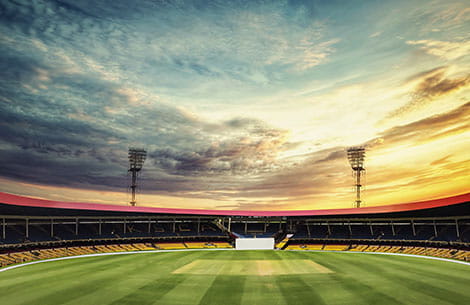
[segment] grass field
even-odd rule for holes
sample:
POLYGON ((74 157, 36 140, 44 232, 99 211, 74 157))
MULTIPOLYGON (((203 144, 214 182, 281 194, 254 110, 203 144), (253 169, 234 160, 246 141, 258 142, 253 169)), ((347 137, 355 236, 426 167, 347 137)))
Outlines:
POLYGON ((143 304, 221 305, 244 304, 250 305, 279 304, 424 304, 428 305, 447 304, 470 304, 470 266, 446 262, 410 257, 341 253, 315 252, 269 251, 201 251, 133 254, 92 257, 42 263, 6 271, 0 273, 0 304, 32 304, 37 305, 72 304, 143 304))

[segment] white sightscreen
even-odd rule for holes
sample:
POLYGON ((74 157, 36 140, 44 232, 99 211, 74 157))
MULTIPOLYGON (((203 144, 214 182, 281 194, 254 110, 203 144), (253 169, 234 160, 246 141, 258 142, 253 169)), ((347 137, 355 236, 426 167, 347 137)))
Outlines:
POLYGON ((237 238, 235 241, 237 250, 259 250, 270 249, 274 249, 274 238, 237 238))

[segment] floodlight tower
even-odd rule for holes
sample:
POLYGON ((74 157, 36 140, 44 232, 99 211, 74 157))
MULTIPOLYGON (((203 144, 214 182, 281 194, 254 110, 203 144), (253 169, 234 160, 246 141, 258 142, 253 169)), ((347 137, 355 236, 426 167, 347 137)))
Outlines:
POLYGON ((129 150, 128 155, 130 166, 128 171, 131 172, 132 176, 132 180, 130 188, 131 188, 132 192, 132 199, 130 202, 131 207, 136 205, 135 197, 135 193, 137 185, 136 182, 137 178, 137 174, 142 168, 144 162, 146 158, 146 151, 143 149, 134 148, 130 147, 129 150))
POLYGON ((365 147, 352 147, 347 150, 347 154, 349 162, 352 168, 354 177, 356 180, 356 196, 355 207, 359 208, 361 203, 360 192, 361 186, 361 172, 366 170, 363 165, 365 157, 365 147))

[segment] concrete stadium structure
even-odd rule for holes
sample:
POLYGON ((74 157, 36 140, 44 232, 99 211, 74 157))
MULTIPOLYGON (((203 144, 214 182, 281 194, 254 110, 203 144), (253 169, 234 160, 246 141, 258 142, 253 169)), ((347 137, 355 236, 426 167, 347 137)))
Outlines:
POLYGON ((403 253, 445 257, 462 260, 470 260, 470 193, 449 198, 420 202, 352 209, 307 210, 301 211, 253 211, 193 210, 141 207, 51 201, 0 193, 0 262, 1 266, 47 258, 106 252, 206 248, 233 248, 237 238, 275 238, 275 248, 282 250, 320 250, 403 253))

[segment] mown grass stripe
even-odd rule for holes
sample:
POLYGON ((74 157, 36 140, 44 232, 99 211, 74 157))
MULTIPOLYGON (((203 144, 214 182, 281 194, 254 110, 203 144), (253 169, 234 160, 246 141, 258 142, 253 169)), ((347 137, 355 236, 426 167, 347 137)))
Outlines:
POLYGON ((132 304, 139 305, 148 305, 152 304, 157 300, 158 300, 180 283, 186 278, 180 275, 174 275, 172 276, 167 276, 159 278, 149 282, 145 285, 138 288, 133 292, 109 304, 116 305, 121 305, 125 304, 128 305, 132 304))
MULTIPOLYGON (((112 259, 102 259, 94 260, 84 267, 84 262, 64 265, 64 261, 53 263, 54 267, 52 268, 47 268, 47 271, 42 270, 41 268, 37 269, 32 266, 30 268, 21 270, 20 274, 22 274, 21 280, 17 280, 14 274, 8 274, 8 282, 1 284, 0 293, 4 294, 10 294, 14 295, 23 291, 33 289, 39 289, 44 286, 44 291, 46 291, 62 285, 68 281, 88 275, 90 269, 103 268, 115 268, 117 262, 121 260, 127 260, 130 258, 124 257, 116 257, 112 259), (29 280, 23 280, 33 273, 29 280)), ((42 292, 40 289, 38 293, 42 292)))
MULTIPOLYGON (((370 258, 366 261, 351 260, 348 256, 343 258, 349 261, 351 265, 349 268, 350 271, 359 269, 359 271, 354 271, 355 275, 363 271, 363 275, 355 278, 364 285, 369 287, 375 291, 377 291, 389 297, 380 296, 384 299, 385 304, 444 304, 454 304, 446 301, 447 299, 436 298, 429 294, 423 293, 410 285, 414 280, 414 275, 405 269, 396 270, 392 268, 388 268, 386 264, 374 262, 374 260, 370 258), (403 281, 399 274, 406 274, 405 278, 410 281, 403 281)), ((426 285, 421 285, 421 287, 426 287, 426 285)))
MULTIPOLYGON (((405 286, 409 289, 411 289, 416 293, 420 293, 434 298, 439 301, 440 304, 458 304, 467 297, 460 293, 457 287, 461 283, 467 287, 469 283, 462 282, 460 278, 456 277, 449 281, 443 280, 443 278, 436 280, 432 280, 431 275, 425 275, 416 271, 415 263, 411 262, 403 262, 402 260, 400 265, 395 261, 391 261, 385 262, 381 259, 373 258, 370 263, 381 264, 388 264, 387 269, 392 271, 384 276, 389 276, 398 283, 405 286), (388 268, 391 266, 398 266, 393 268, 388 268)), ((451 277, 449 274, 447 277, 451 277)))
POLYGON ((431 274, 438 276, 440 280, 449 276, 449 279, 453 281, 461 279, 459 282, 463 282, 468 276, 468 272, 470 271, 470 267, 466 270, 458 265, 452 264, 447 264, 446 262, 438 261, 424 261, 419 258, 409 257, 397 257, 393 260, 389 259, 385 256, 373 256, 368 259, 383 263, 393 266, 397 269, 403 269, 408 270, 412 269, 414 273, 426 274, 424 275, 428 276, 431 274), (443 265, 441 264, 445 264, 447 272, 443 274, 442 269, 443 265))
POLYGON ((276 283, 280 290, 284 298, 288 304, 296 304, 303 305, 301 304, 316 305, 326 305, 326 304, 320 294, 313 288, 304 281, 301 277, 291 276, 280 276, 276 278, 276 283))
POLYGON ((112 285, 113 281, 128 270, 134 267, 128 263, 131 259, 131 257, 122 257, 122 260, 116 260, 111 264, 107 264, 108 267, 101 270, 86 268, 79 274, 71 273, 66 281, 64 277, 60 277, 56 280, 54 282, 44 283, 39 287, 34 287, 39 295, 35 299, 22 303, 26 305, 48 304, 52 303, 57 304, 62 304, 96 291, 101 290, 107 285, 112 285), (94 272, 93 277, 87 276, 92 269, 94 272), (125 263, 121 265, 115 264, 119 262, 125 263))
MULTIPOLYGON (((243 290, 243 294, 241 297, 241 304, 246 305, 263 305, 267 304, 274 305, 284 305, 288 304, 285 300, 275 280, 278 277, 261 277, 247 276, 245 280, 243 290)), ((228 302, 223 305, 229 304, 228 302)))
MULTIPOLYGON (((225 260, 228 265, 235 253, 226 253, 228 254, 210 255, 214 258, 210 260, 203 260, 204 256, 197 257, 192 259, 191 262, 198 261, 208 262, 208 271, 212 270, 212 274, 205 275, 201 282, 201 276, 198 275, 182 274, 186 279, 169 291, 161 298, 153 303, 157 305, 162 304, 198 304, 213 284, 217 276, 217 274, 221 272, 221 266, 216 266, 211 268, 210 262, 216 260, 225 260)), ((175 269, 171 272, 174 273, 175 269)))
POLYGON ((396 284, 394 281, 384 276, 383 270, 378 266, 363 260, 357 260, 350 256, 339 256, 336 254, 332 256, 336 259, 331 264, 335 264, 338 271, 336 274, 345 279, 341 286, 361 298, 364 304, 378 304, 377 302, 381 300, 380 304, 404 304, 401 300, 396 298, 395 290, 396 284))
POLYGON ((155 297, 149 298, 149 302, 144 304, 151 304, 157 299, 162 297, 180 283, 185 280, 185 276, 177 276, 169 273, 173 270, 205 254, 201 252, 183 253, 174 251, 172 255, 168 254, 164 256, 158 255, 153 255, 150 260, 146 262, 144 272, 140 274, 135 274, 135 279, 131 280, 132 284, 129 286, 125 279, 127 275, 121 278, 120 282, 118 278, 115 285, 123 288, 120 290, 125 292, 125 294, 119 293, 117 299, 114 295, 112 299, 108 304, 138 304, 134 300, 144 302, 143 298, 150 297, 153 293, 155 297), (141 293, 143 297, 138 297, 141 293), (176 280, 172 279, 174 275, 176 280))
POLYGON ((243 295, 244 289, 244 284, 246 280, 246 276, 228 276, 220 275, 215 278, 210 287, 206 291, 204 295, 200 300, 198 304, 203 305, 213 305, 230 304, 237 305, 241 304, 241 300, 243 295))
POLYGON ((95 304, 109 304, 135 291, 149 282, 149 280, 154 280, 166 276, 171 267, 172 263, 167 263, 173 260, 177 263, 185 263, 181 260, 190 261, 192 255, 159 255, 151 254, 144 260, 137 259, 132 261, 131 268, 116 278, 111 285, 103 285, 101 290, 85 295, 65 304, 70 305, 95 304), (159 272, 155 272, 154 266, 158 266, 159 272))
MULTIPOLYGON (((46 274, 49 276, 57 275, 57 273, 62 273, 67 272, 66 268, 72 268, 77 265, 78 269, 83 268, 83 262, 77 259, 72 259, 70 260, 62 261, 50 262, 46 264, 37 264, 28 266, 27 269, 18 268, 18 269, 9 270, 8 273, 0 273, 0 287, 5 282, 8 284, 12 283, 13 278, 17 284, 24 284, 31 281, 41 278, 46 274), (34 271, 33 273, 30 271, 34 271)), ((87 264, 94 264, 95 262, 99 264, 103 262, 103 257, 92 257, 87 259, 87 264)), ((115 255, 114 259, 119 259, 119 257, 115 255)))
MULTIPOLYGON (((201 280, 201 276, 194 276, 186 274, 180 274, 185 279, 179 283, 157 300, 155 300, 154 304, 198 304, 199 300, 203 297, 214 281, 218 272, 220 272, 220 268, 213 268, 213 275, 205 275, 202 282, 201 280)), ((210 254, 200 253, 199 255, 193 256, 189 263, 209 257, 211 257, 211 260, 205 259, 208 261, 216 260, 220 257, 222 260, 224 256, 229 262, 234 253, 214 253, 210 254)), ((211 268, 209 263, 208 269, 211 268)), ((180 266, 185 266, 185 264, 180 266)))

